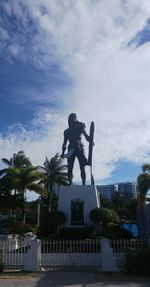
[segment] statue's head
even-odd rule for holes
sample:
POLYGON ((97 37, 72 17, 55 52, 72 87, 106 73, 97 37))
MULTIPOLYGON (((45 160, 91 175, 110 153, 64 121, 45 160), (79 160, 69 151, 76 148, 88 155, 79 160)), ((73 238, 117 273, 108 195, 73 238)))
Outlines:
POLYGON ((69 126, 70 126, 77 121, 77 115, 75 113, 71 113, 68 118, 68 122, 69 126))

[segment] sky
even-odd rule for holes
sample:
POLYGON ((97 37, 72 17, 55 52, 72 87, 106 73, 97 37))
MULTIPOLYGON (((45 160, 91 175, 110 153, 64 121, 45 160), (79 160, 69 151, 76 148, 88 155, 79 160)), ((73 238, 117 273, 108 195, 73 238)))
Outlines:
MULTIPOLYGON (((85 123, 87 132, 89 131, 91 121, 95 122, 95 129, 93 159, 93 171, 96 184, 108 184, 126 181, 136 181, 142 165, 150 162, 150 82, 149 78, 150 72, 150 0, 144 0, 57 0, 53 1, 43 0, 14 0, 10 1, 2 0, 0 4, 0 127, 0 144, 1 158, 11 158, 14 153, 22 149, 35 165, 43 165, 46 155, 49 159, 57 153, 61 154, 61 150, 63 139, 63 132, 67 127, 68 115, 73 112, 77 113, 78 120, 85 123)), ((80 183, 80 175, 77 161, 74 170, 74 182, 80 183)), ((88 150, 88 143, 84 141, 86 154, 88 150)), ((87 183, 89 180, 89 170, 87 166, 87 183)), ((0 163, 0 169, 4 164, 0 163)))

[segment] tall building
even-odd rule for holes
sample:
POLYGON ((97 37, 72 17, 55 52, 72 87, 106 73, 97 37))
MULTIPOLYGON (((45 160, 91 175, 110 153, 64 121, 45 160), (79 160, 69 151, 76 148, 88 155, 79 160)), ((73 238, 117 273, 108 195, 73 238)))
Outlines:
POLYGON ((99 192, 101 193, 99 194, 105 197, 110 201, 112 200, 112 198, 113 194, 117 191, 116 187, 117 188, 115 184, 110 184, 112 185, 100 185, 96 186, 98 191, 99 192))
POLYGON ((121 182, 123 183, 119 183, 107 185, 98 185, 97 187, 98 193, 99 191, 101 195, 106 197, 107 199, 111 201, 113 196, 115 192, 117 192, 121 193, 123 198, 126 199, 132 200, 137 198, 137 184, 134 182, 121 182))
POLYGON ((118 183, 118 192, 122 193, 124 199, 128 199, 132 200, 137 198, 137 184, 134 182, 121 182, 123 183, 118 183))

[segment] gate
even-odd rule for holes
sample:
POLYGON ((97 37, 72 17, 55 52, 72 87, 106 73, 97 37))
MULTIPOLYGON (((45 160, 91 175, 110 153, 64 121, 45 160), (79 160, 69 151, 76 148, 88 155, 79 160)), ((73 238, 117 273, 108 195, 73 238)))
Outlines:
POLYGON ((22 270, 24 266, 24 264, 28 249, 30 248, 30 241, 28 240, 3 240, 1 241, 0 242, 0 261, 3 262, 5 271, 6 270, 11 270, 9 269, 16 270, 22 270))
POLYGON ((53 268, 51 267, 69 266, 96 267, 100 267, 101 265, 101 241, 99 240, 92 240, 88 239, 90 240, 42 240, 41 243, 41 267, 48 267, 53 268))

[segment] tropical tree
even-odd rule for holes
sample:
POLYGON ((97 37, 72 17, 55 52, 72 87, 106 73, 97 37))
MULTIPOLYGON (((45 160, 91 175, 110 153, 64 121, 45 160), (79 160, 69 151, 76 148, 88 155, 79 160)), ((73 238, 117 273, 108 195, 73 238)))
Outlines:
POLYGON ((150 164, 144 164, 142 167, 142 171, 144 172, 140 174, 137 179, 138 188, 139 196, 139 201, 140 205, 144 205, 145 204, 148 191, 150 188, 150 164))
POLYGON ((23 151, 21 151, 16 154, 14 154, 12 158, 10 160, 4 159, 1 160, 9 167, 0 170, 0 183, 1 191, 5 192, 6 193, 12 194, 13 190, 15 198, 17 194, 17 199, 19 199, 19 204, 21 200, 22 217, 21 215, 22 222, 23 221, 25 221, 25 204, 26 196, 25 198, 26 192, 27 190, 31 190, 39 193, 43 191, 43 189, 41 185, 39 185, 39 181, 40 181, 43 175, 39 172, 38 173, 37 167, 35 167, 31 165, 31 161, 26 157, 23 151))
POLYGON ((69 185, 68 177, 67 172, 67 166, 63 164, 63 160, 57 153, 55 156, 50 159, 49 160, 46 156, 44 163, 44 166, 39 166, 39 170, 44 173, 42 174, 44 175, 42 181, 41 179, 41 183, 43 183, 48 193, 49 208, 49 212, 51 210, 52 206, 52 199, 55 192, 55 186, 58 185, 58 186, 63 185, 69 185))
POLYGON ((147 195, 150 188, 150 164, 145 164, 142 166, 142 170, 143 172, 138 176, 137 180, 138 188, 138 200, 137 213, 137 217, 139 236, 142 238, 147 239, 148 237, 149 224, 147 220, 147 219, 149 216, 149 212, 146 205, 147 199, 147 195))
POLYGON ((108 208, 109 208, 113 209, 113 205, 111 201, 105 196, 104 197, 101 193, 100 195, 100 199, 101 207, 108 208))
POLYGON ((112 196, 112 203, 114 208, 118 209, 123 207, 125 200, 123 196, 123 193, 119 191, 115 191, 112 196))
POLYGON ((42 194, 43 192, 43 188, 39 183, 42 177, 42 174, 37 171, 37 167, 32 166, 28 166, 28 167, 20 169, 15 169, 15 167, 12 174, 13 174, 12 184, 13 183, 15 189, 17 190, 21 197, 22 203, 22 220, 24 223, 25 219, 25 208, 26 194, 27 190, 33 191, 39 194, 42 194))
POLYGON ((58 227, 59 226, 65 223, 66 221, 66 217, 64 213, 60 211, 56 210, 51 210, 53 211, 48 212, 48 209, 47 212, 44 214, 43 214, 40 226, 39 225, 38 234, 40 236, 46 236, 46 237, 53 234, 53 235, 55 234, 56 236, 58 229, 57 231, 58 227))
MULTIPOLYGON (((24 151, 21 150, 16 153, 14 153, 12 157, 10 159, 4 158, 1 159, 3 163, 8 167, 3 169, 0 172, 0 177, 4 176, 1 182, 1 185, 3 185, 4 189, 8 191, 12 190, 11 186, 11 182, 8 180, 9 176, 7 178, 7 172, 9 175, 10 170, 8 170, 12 167, 17 168, 24 168, 32 165, 30 159, 25 155, 24 151), (5 179, 6 177, 6 181, 5 179)), ((16 194, 16 192, 18 191, 14 190, 14 194, 16 194)))
POLYGON ((144 173, 150 173, 150 164, 144 164, 142 167, 143 174, 144 173))
POLYGON ((31 162, 29 158, 27 157, 26 156, 24 152, 25 151, 20 151, 16 154, 15 152, 13 155, 10 159, 11 160, 9 160, 5 158, 3 158, 1 159, 3 163, 9 167, 13 167, 20 168, 25 167, 31 165, 31 162))
MULTIPOLYGON (((133 199, 125 198, 122 192, 118 191, 117 191, 113 194, 112 199, 112 207, 111 207, 118 215, 120 219, 120 222, 131 222, 136 221, 137 214, 136 212, 137 204, 137 200, 133 199)), ((108 206, 103 206, 106 207, 108 206)))

